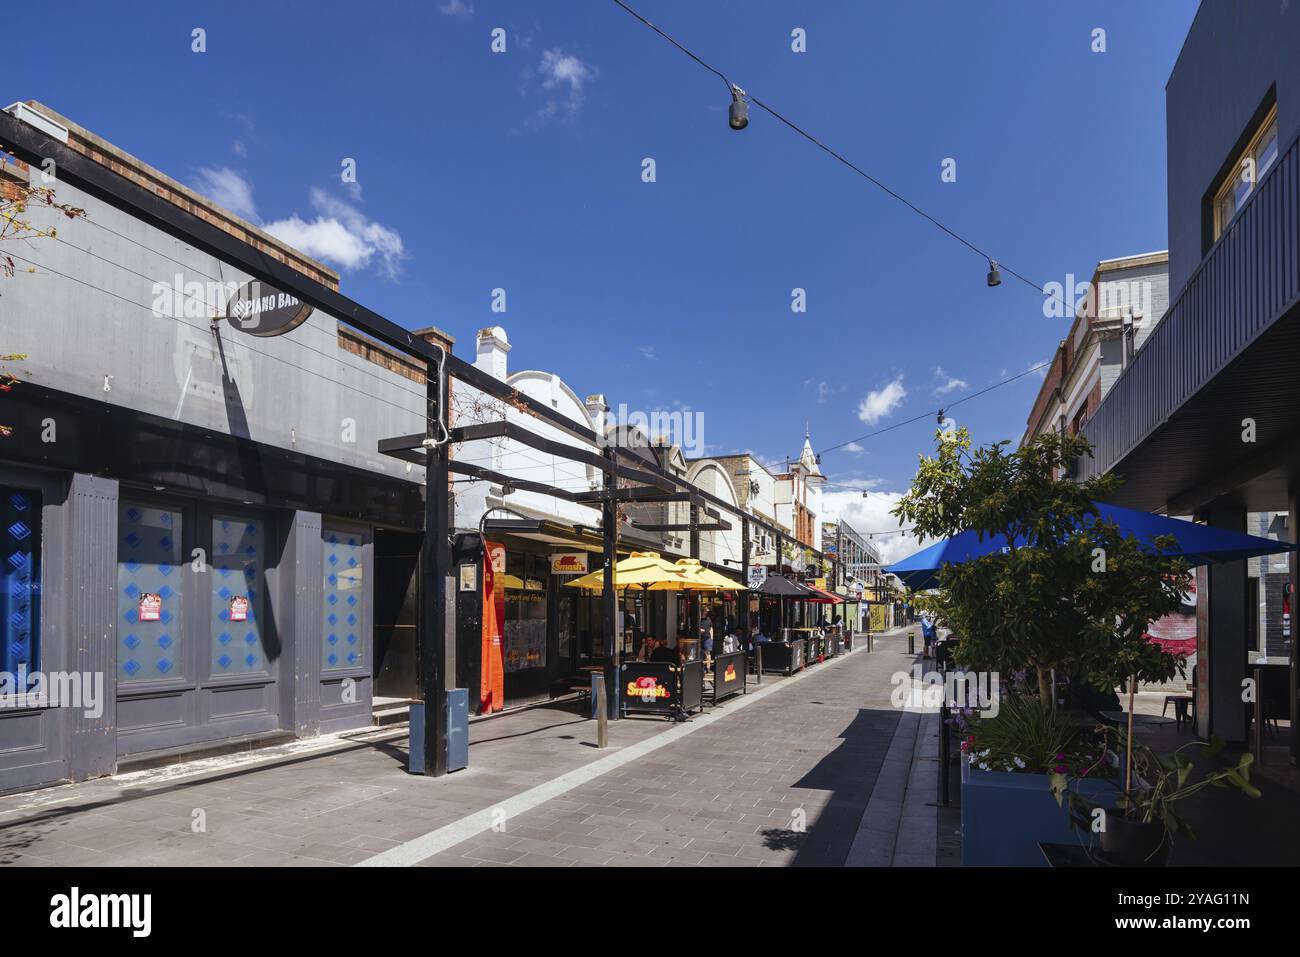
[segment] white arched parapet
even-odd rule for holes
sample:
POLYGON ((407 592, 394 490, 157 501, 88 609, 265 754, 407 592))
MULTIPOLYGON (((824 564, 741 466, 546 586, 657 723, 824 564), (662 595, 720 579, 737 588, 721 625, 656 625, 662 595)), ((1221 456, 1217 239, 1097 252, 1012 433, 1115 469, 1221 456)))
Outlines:
POLYGON ((718 509, 723 520, 731 525, 730 530, 700 533, 700 560, 731 569, 738 576, 742 554, 742 535, 738 504, 733 484, 725 466, 716 460, 702 459, 691 463, 686 476, 688 483, 727 503, 735 510, 718 509))
MULTIPOLYGON (((600 487, 601 477, 599 470, 583 463, 538 450, 509 439, 499 441, 494 453, 495 469, 514 478, 538 482, 575 492, 588 491, 600 487)), ((567 384, 557 375, 543 371, 527 370, 508 375, 509 385, 595 433, 599 428, 584 404, 567 384)), ((509 504, 527 513, 572 524, 594 525, 599 522, 599 510, 540 493, 517 490, 508 495, 509 504)), ((505 410, 506 419, 544 438, 593 452, 601 451, 596 443, 581 443, 556 427, 508 405, 505 410)))

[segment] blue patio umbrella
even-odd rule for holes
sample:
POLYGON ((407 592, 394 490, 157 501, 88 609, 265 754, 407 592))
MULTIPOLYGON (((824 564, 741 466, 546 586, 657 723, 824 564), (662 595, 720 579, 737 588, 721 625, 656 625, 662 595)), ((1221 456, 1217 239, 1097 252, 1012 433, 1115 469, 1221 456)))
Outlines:
MULTIPOLYGON (((1230 561, 1295 550, 1300 546, 1118 506, 1096 503, 1101 518, 1115 523, 1122 534, 1135 537, 1152 551, 1156 551, 1153 540, 1161 536, 1172 536, 1178 544, 1163 554, 1182 558, 1191 566, 1230 561)), ((884 569, 893 574, 912 590, 923 590, 938 586, 938 573, 945 563, 959 564, 1006 549, 1006 538, 1002 535, 985 536, 982 540, 976 531, 968 531, 936 543, 884 569)), ((1023 538, 1017 540, 1017 547, 1025 543, 1023 538)))

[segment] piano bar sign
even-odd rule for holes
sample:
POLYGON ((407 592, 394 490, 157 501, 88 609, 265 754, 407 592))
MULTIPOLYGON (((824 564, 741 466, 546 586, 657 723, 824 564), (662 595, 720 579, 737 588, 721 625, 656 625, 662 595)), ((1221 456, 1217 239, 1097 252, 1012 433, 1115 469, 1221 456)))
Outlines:
POLYGON ((311 306, 301 302, 297 297, 256 280, 252 280, 239 287, 226 305, 226 318, 233 327, 247 334, 262 337, 282 335, 298 327, 310 316, 313 310, 311 306))

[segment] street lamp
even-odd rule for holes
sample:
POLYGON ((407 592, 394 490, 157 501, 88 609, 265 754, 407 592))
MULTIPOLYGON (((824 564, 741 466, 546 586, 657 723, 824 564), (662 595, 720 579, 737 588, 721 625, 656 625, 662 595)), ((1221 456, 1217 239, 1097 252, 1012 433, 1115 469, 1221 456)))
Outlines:
POLYGON ((747 104, 744 99, 744 90, 732 84, 731 88, 732 102, 729 109, 729 125, 734 130, 742 130, 748 126, 747 104))
POLYGON ((998 263, 994 260, 989 260, 989 271, 987 275, 987 285, 990 287, 995 287, 1001 284, 1001 275, 998 263))

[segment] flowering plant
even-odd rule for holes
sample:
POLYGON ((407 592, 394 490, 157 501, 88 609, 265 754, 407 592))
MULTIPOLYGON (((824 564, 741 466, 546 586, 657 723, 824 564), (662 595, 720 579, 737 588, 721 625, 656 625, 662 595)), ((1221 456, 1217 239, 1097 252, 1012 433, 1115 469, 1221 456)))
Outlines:
POLYGON ((962 737, 961 749, 976 769, 1017 773, 1066 775, 1074 778, 1109 776, 1115 772, 1103 739, 1092 729, 1076 724, 1066 712, 1051 709, 1035 697, 1023 696, 1004 701, 995 717, 980 717, 977 711, 963 709, 954 713, 951 724, 962 737))

